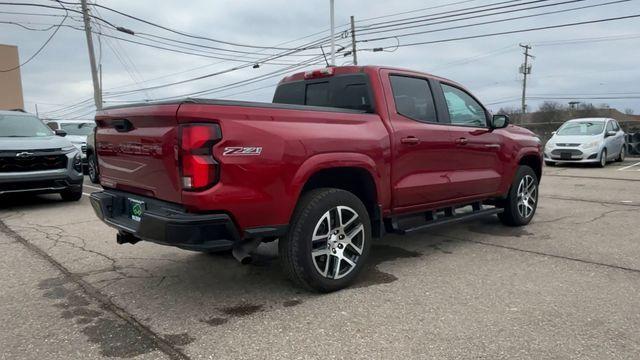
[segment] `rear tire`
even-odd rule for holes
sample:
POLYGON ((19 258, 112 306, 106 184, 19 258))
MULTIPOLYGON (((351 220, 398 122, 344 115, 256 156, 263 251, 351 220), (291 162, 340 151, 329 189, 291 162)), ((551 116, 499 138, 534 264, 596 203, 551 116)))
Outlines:
POLYGON ((82 198, 83 192, 82 186, 78 187, 80 188, 74 188, 65 190, 59 194, 64 201, 78 201, 82 198))
POLYGON ((324 292, 332 292, 346 287, 354 281, 362 269, 368 257, 371 244, 371 224, 368 212, 360 199, 351 193, 343 190, 330 188, 319 188, 304 194, 297 205, 288 234, 279 240, 279 253, 283 267, 290 279, 300 286, 313 291, 324 292))
POLYGON ((600 160, 598 164, 598 167, 603 168, 607 165, 607 150, 605 149, 603 149, 601 153, 600 160))
POLYGON ((626 144, 624 144, 621 149, 618 158, 617 157, 616 162, 623 162, 625 160, 626 154, 626 144))
POLYGON ((510 226, 523 226, 528 224, 532 219, 536 212, 538 200, 538 179, 536 174, 532 168, 522 165, 518 169, 510 188, 506 199, 500 204, 504 211, 497 215, 504 224, 510 226))

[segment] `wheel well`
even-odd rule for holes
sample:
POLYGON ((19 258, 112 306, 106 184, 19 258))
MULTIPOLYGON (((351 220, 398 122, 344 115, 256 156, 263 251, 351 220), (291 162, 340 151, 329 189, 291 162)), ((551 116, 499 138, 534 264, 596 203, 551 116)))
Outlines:
POLYGON ((539 181, 541 180, 542 170, 542 164, 539 156, 535 155, 526 155, 519 161, 519 165, 524 165, 528 166, 533 169, 539 181))
POLYGON ((381 214, 378 206, 376 185, 370 173, 366 170, 362 168, 352 167, 341 167, 321 170, 311 176, 307 181, 302 190, 301 195, 311 190, 324 187, 341 189, 352 193, 358 197, 364 204, 369 214, 372 224, 372 230, 374 237, 381 236, 380 232, 381 214))

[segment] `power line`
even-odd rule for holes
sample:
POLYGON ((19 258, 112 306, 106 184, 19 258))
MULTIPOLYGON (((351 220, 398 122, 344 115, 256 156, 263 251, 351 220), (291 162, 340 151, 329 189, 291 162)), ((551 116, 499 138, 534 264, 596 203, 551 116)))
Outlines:
MULTIPOLYGON (((219 71, 188 79, 177 81, 171 83, 153 86, 140 89, 131 90, 111 93, 111 95, 124 95, 146 90, 152 90, 172 86, 179 85, 212 77, 249 67, 254 65, 251 64, 239 65, 238 66, 219 71)), ((259 62, 262 63, 285 56, 287 52, 280 55, 268 57, 259 62)))
POLYGON ((598 37, 581 38, 561 40, 534 42, 533 44, 539 47, 552 46, 573 44, 588 43, 600 42, 609 41, 616 41, 625 40, 636 39, 640 38, 640 34, 620 34, 622 35, 617 35, 598 37))
MULTIPOLYGON (((60 4, 60 6, 56 6, 43 4, 29 3, 4 2, 0 2, 0 5, 14 6, 18 6, 35 7, 53 9, 60 10, 64 10, 66 13, 71 12, 76 13, 82 15, 82 11, 76 9, 66 8, 62 4, 67 2, 63 2, 59 0, 53 0, 60 4)), ((114 28, 118 28, 115 25, 104 19, 93 15, 89 15, 93 18, 103 22, 114 28)), ((66 3, 70 4, 77 5, 77 3, 66 3)))
POLYGON ((220 43, 233 46, 249 48, 262 49, 268 49, 289 51, 294 49, 288 48, 272 47, 266 46, 252 45, 233 42, 216 39, 203 36, 195 35, 191 34, 165 26, 134 16, 112 8, 103 5, 97 4, 92 4, 95 6, 115 13, 122 16, 132 19, 163 30, 187 37, 197 39, 220 43))
POLYGON ((478 0, 465 0, 463 1, 459 1, 451 3, 417 9, 405 11, 392 14, 385 15, 368 18, 361 19, 355 22, 358 23, 365 22, 379 19, 383 18, 387 18, 405 14, 414 13, 427 10, 430 10, 452 6, 467 3, 480 1, 478 0))
POLYGON ((46 47, 58 32, 66 20, 68 16, 68 10, 59 25, 55 29, 52 33, 36 52, 24 62, 12 68, 6 69, 0 69, 0 72, 10 72, 18 69, 22 67, 27 64, 40 54, 42 50, 46 47))
MULTIPOLYGON (((537 17, 557 14, 616 4, 632 1, 630 0, 617 0, 609 2, 576 7, 533 14, 512 17, 500 19, 461 25, 431 30, 399 34, 391 36, 381 37, 376 38, 376 40, 383 40, 392 38, 412 36, 451 30, 461 29, 485 25, 492 25, 498 23, 537 17)), ((467 20, 475 18, 488 17, 527 10, 564 5, 573 3, 587 1, 585 0, 569 0, 560 3, 540 5, 528 8, 500 12, 491 14, 477 15, 464 18, 424 24, 411 27, 424 27, 438 24, 456 22, 456 21, 467 20)), ((383 30, 375 33, 382 33, 394 31, 395 30, 383 30)), ((368 42, 368 39, 364 39, 359 42, 368 42)))
MULTIPOLYGON (((529 28, 498 32, 481 34, 436 40, 410 43, 404 44, 399 44, 398 47, 403 47, 423 45, 450 42, 480 38, 497 36, 528 32, 577 26, 598 23, 613 21, 624 20, 640 17, 640 13, 632 15, 608 18, 586 21, 569 23, 547 26, 529 28)), ((370 49, 362 49, 364 50, 373 51, 381 48, 372 48, 370 49)), ((368 41, 378 41, 378 39, 368 39, 368 41)))
POLYGON ((515 2, 520 2, 523 0, 508 0, 510 1, 505 1, 467 8, 458 9, 449 11, 414 17, 407 18, 398 20, 379 23, 357 28, 362 32, 366 33, 373 30, 411 24, 419 23, 427 21, 443 19, 485 12, 495 10, 510 8, 537 3, 551 1, 549 0, 534 0, 518 4, 512 4, 515 2), (495 6, 491 8, 483 9, 490 6, 495 6))

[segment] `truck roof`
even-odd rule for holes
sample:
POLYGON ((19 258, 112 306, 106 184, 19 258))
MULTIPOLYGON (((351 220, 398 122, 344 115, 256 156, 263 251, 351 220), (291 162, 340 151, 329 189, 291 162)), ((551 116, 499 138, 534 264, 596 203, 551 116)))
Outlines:
MULTIPOLYGON (((333 71, 333 75, 341 75, 353 73, 363 73, 367 72, 372 73, 377 73, 381 70, 388 70, 406 73, 410 73, 448 82, 460 87, 465 88, 462 85, 452 80, 437 76, 429 73, 421 72, 404 68, 388 66, 376 65, 355 66, 338 66, 330 67, 333 71)), ((321 71, 329 68, 327 67, 308 71, 303 71, 284 77, 279 84, 296 81, 305 80, 305 74, 315 71, 321 71)))

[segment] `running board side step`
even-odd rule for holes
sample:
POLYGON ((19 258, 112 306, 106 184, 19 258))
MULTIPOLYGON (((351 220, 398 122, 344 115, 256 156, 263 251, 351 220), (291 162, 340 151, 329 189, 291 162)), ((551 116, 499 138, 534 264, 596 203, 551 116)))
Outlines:
POLYGON ((391 219, 391 229, 393 233, 400 234, 408 234, 419 231, 442 225, 467 221, 478 218, 502 213, 505 209, 493 207, 485 207, 479 202, 460 207, 449 207, 426 212, 415 215, 411 215, 404 217, 395 217, 391 219), (460 212, 459 210, 471 206, 471 211, 460 212))

